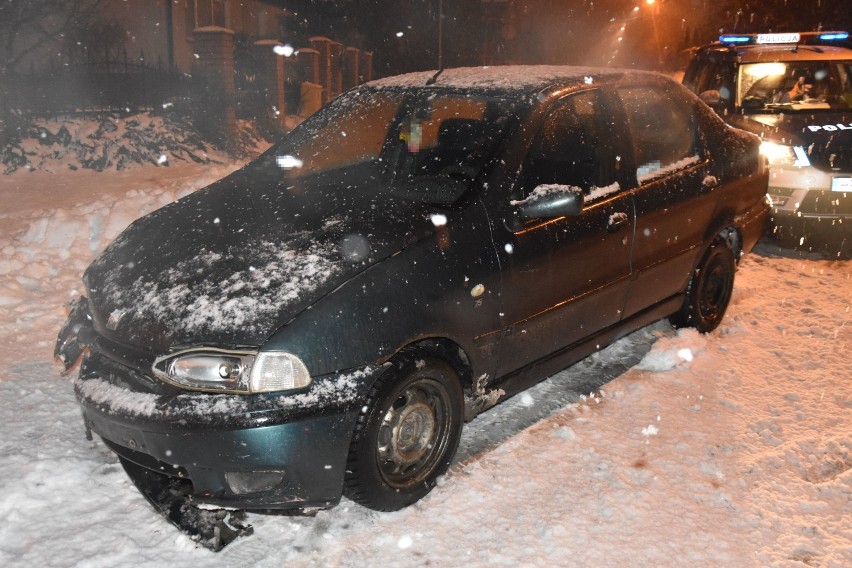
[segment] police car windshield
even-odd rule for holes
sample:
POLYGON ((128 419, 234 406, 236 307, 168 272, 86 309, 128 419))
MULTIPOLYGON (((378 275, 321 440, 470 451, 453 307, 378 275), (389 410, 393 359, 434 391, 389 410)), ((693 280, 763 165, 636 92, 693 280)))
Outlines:
POLYGON ((781 111, 786 112, 809 112, 822 109, 829 110, 844 110, 852 108, 852 61, 782 61, 747 63, 740 65, 737 98, 737 105, 747 112, 781 111))

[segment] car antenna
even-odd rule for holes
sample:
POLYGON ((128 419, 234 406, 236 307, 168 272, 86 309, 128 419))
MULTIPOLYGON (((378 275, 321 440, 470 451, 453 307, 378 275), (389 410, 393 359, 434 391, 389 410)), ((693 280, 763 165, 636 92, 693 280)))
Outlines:
POLYGON ((443 72, 444 68, 442 67, 437 70, 437 71, 426 83, 427 86, 434 84, 435 84, 440 74, 443 72))
POLYGON ((438 26, 437 50, 438 60, 438 71, 426 82, 426 86, 434 84, 444 69, 443 62, 443 29, 442 25, 443 19, 443 0, 439 0, 438 5, 438 18, 437 22, 438 26))

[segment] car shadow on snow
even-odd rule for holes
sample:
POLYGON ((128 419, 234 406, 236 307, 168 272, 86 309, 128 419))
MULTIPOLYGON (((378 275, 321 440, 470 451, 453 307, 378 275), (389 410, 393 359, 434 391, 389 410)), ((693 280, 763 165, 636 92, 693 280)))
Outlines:
POLYGON ((451 471, 477 460, 479 456, 500 445, 523 430, 593 393, 640 362, 659 337, 673 335, 675 331, 667 320, 662 320, 634 332, 602 350, 557 373, 538 384, 522 392, 481 414, 465 425, 451 471))

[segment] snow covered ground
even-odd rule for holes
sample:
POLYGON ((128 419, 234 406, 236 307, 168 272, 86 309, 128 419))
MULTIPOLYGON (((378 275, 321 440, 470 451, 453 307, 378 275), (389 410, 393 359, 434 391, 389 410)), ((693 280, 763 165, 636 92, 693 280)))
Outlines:
POLYGON ((52 361, 53 340, 66 315, 63 304, 81 294, 80 274, 92 257, 132 219, 224 175, 230 167, 188 164, 169 168, 144 167, 122 172, 19 173, 0 177, 0 323, 0 566, 359 566, 851 566, 852 557, 852 261, 828 260, 763 244, 742 263, 729 313, 718 331, 705 336, 690 330, 674 331, 663 322, 647 327, 468 423, 457 462, 427 499, 397 513, 375 513, 347 501, 314 517, 249 514, 256 534, 236 541, 218 554, 198 547, 158 515, 137 492, 102 442, 86 440, 69 381, 52 361))

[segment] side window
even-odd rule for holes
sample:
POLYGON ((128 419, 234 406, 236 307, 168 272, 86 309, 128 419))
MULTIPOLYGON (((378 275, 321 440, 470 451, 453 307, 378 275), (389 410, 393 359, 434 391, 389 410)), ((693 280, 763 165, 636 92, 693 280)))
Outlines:
POLYGON ((695 61, 688 71, 685 77, 684 82, 694 93, 699 94, 704 91, 710 89, 711 76, 713 72, 714 62, 709 59, 701 59, 695 61))
POLYGON ((720 91, 720 97, 726 104, 732 111, 732 104, 734 100, 734 71, 733 64, 729 62, 719 62, 710 88, 720 91))
POLYGON ((587 91, 562 99, 550 110, 527 156, 523 170, 523 187, 525 195, 529 195, 538 185, 552 184, 581 189, 588 200, 595 189, 613 186, 615 179, 615 165, 603 127, 603 111, 600 92, 596 91, 587 91))
POLYGON ((683 104, 676 100, 664 89, 650 86, 619 88, 618 93, 626 112, 628 126, 632 139, 632 144, 637 180, 640 183, 651 180, 698 162, 694 122, 691 111, 683 104))

